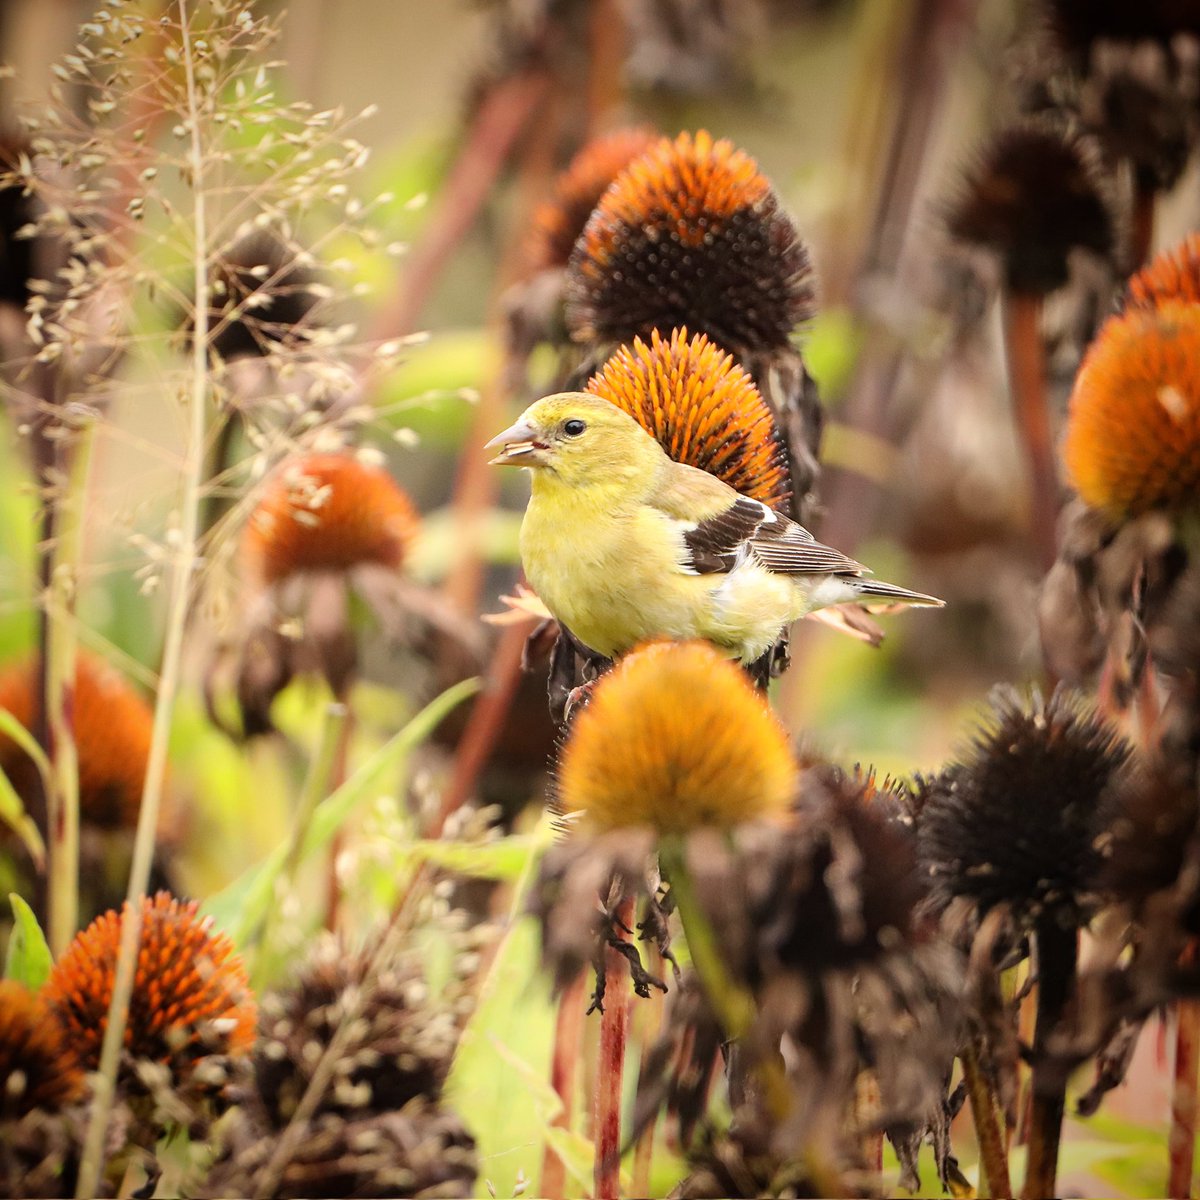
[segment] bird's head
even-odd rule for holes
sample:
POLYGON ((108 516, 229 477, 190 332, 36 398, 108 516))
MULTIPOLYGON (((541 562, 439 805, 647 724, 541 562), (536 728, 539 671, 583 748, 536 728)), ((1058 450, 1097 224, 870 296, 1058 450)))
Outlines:
POLYGON ((500 450, 491 463, 532 468, 536 477, 551 475, 572 488, 611 483, 617 479, 652 475, 652 468, 664 455, 657 442, 631 417, 605 399, 582 392, 554 394, 530 405, 517 422, 487 443, 487 448, 500 450))

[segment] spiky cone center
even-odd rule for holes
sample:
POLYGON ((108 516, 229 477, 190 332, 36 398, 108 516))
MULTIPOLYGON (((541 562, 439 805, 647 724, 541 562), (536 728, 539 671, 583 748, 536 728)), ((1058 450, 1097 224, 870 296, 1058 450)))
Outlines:
POLYGON ((1003 694, 994 701, 992 714, 967 755, 925 786, 925 797, 917 820, 919 852, 937 908, 963 897, 981 915, 1002 904, 1020 927, 1026 927, 1049 910, 1065 921, 1086 919, 1098 893, 1101 859, 1097 842, 1115 811, 1115 784, 1130 748, 1111 726, 1061 692, 1044 703, 1037 696, 1025 707, 1015 695, 1003 694))
POLYGON ((1078 247, 1103 256, 1111 252, 1114 242, 1113 224, 1092 152, 1085 144, 1052 127, 1032 123, 1005 130, 983 149, 974 165, 966 172, 960 195, 946 216, 949 233, 970 245, 995 253, 1000 259, 1008 286, 1017 293, 1043 295, 1060 287, 1068 280, 1070 253, 1078 247))
POLYGON ((702 131, 663 140, 619 174, 601 199, 576 244, 568 269, 567 320, 575 340, 627 342, 636 336, 647 338, 653 329, 694 328, 737 353, 785 349, 793 329, 813 314, 814 292, 809 253, 754 160, 727 141, 716 141, 702 131))
MULTIPOLYGON (((77 655, 75 682, 70 704, 78 762, 81 820, 102 828, 132 828, 137 821, 153 729, 153 714, 144 700, 115 670, 89 653, 82 652, 77 655)), ((9 711, 23 727, 35 730, 40 713, 37 659, 30 659, 0 671, 0 708, 9 711)), ((0 767, 23 797, 41 785, 34 764, 13 740, 0 732, 0 767)))
POLYGON ((416 532, 420 517, 411 501, 384 470, 365 464, 349 454, 310 454, 284 466, 271 483, 248 521, 243 542, 244 557, 251 572, 264 582, 272 584, 299 572, 344 571, 368 562, 398 569, 416 532))
POLYGON ((1108 319, 1086 354, 1071 397, 1063 453, 1070 481, 1087 504, 1120 520, 1155 510, 1179 512, 1195 509, 1200 485, 1200 307, 1171 300, 1154 309, 1136 309, 1108 319))
POLYGON ((15 980, 2 980, 0 984, 0 1117, 20 1116, 34 1108, 54 1111, 78 1098, 83 1091, 83 1072, 57 1021, 53 1017, 42 997, 15 980))
POLYGON ((557 797, 565 814, 578 814, 587 829, 600 833, 624 827, 648 826, 661 834, 685 833, 703 827, 729 828, 752 819, 784 818, 796 790, 798 772, 785 731, 765 701, 736 666, 706 642, 650 644, 630 653, 597 683, 590 702, 574 722, 559 759, 557 797))
POLYGON ((622 346, 587 383, 587 391, 606 399, 629 414, 660 443, 673 460, 713 473, 736 490, 777 508, 786 503, 789 495, 786 455, 772 413, 748 374, 726 353, 700 333, 690 339, 686 328, 672 331, 668 340, 654 330, 648 345, 639 338, 630 346, 622 346))
POLYGON ((592 139, 581 148, 555 182, 553 196, 535 210, 528 250, 529 263, 533 270, 544 270, 567 265, 573 248, 595 207, 618 174, 634 160, 644 154, 660 140, 654 131, 644 128, 626 128, 592 139))
POLYGON ((1192 233, 1176 245, 1160 253, 1129 279, 1127 301, 1130 307, 1155 307, 1166 302, 1177 301, 1193 304, 1200 303, 1200 234, 1192 233))
MULTIPOLYGON (((199 917, 197 901, 181 902, 162 892, 142 899, 142 920, 135 978, 124 1039, 125 1048, 133 1057, 167 1064, 178 1081, 188 1078, 204 1058, 210 1055, 248 1055, 254 1040, 258 1012, 242 961, 227 935, 212 932, 211 918, 199 917)), ((45 997, 86 1069, 97 1069, 107 1019, 121 937, 122 918, 110 909, 79 934, 56 963, 45 987, 45 997)))

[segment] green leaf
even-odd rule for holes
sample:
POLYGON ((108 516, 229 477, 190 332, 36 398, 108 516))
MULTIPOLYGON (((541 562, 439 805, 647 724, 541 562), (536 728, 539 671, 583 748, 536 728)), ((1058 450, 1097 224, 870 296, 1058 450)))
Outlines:
POLYGON ((23 802, 5 773, 0 769, 0 819, 14 831, 26 848, 40 873, 45 867, 45 843, 36 824, 26 811, 23 802))
POLYGON ((51 765, 45 753, 31 732, 22 725, 12 713, 0 707, 0 732, 12 739, 23 752, 30 757, 38 771, 44 786, 49 792, 53 782, 53 773, 51 765))
MULTIPOLYGON (((469 679, 452 686, 432 701, 365 762, 360 765, 346 781, 317 806, 300 850, 299 862, 327 846, 360 804, 375 793, 375 787, 381 777, 397 768, 414 748, 423 742, 450 711, 480 688, 478 679, 469 679)), ((203 904, 203 911, 241 947, 259 930, 273 899, 276 882, 287 860, 289 841, 285 839, 261 862, 203 904)))
POLYGON ((540 851, 532 835, 515 835, 492 842, 468 843, 424 840, 398 847, 400 855, 469 877, 504 882, 515 882, 526 869, 531 855, 540 851))
POLYGON ((21 983, 34 990, 41 988, 52 968, 52 957, 44 935, 30 906, 18 894, 12 893, 9 897, 14 916, 14 926, 10 936, 5 965, 4 977, 21 983))

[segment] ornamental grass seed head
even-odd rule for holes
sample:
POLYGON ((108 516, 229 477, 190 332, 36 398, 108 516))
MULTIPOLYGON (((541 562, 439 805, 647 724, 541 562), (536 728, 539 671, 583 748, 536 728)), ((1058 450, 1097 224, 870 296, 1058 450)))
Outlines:
MULTIPOLYGON (((133 1067, 141 1059, 166 1067, 175 1090, 200 1096, 221 1092, 226 1082, 225 1065, 248 1055, 254 1042, 257 1010, 243 963, 226 934, 213 933, 211 918, 199 916, 197 901, 182 902, 164 892, 141 898, 142 918, 137 965, 124 1041, 127 1058, 120 1075, 126 1086, 134 1082, 133 1067)), ((109 910, 79 934, 55 964, 44 988, 45 1000, 85 1070, 97 1070, 111 997, 121 936, 122 916, 109 910)))
POLYGON ((1016 293, 1043 295, 1067 283, 1071 253, 1077 248, 1107 257, 1115 245, 1114 223, 1100 179, 1096 157, 1089 144, 1045 122, 1030 122, 1001 131, 979 154, 974 164, 966 171, 959 195, 946 214, 947 231, 958 240, 998 257, 1006 286, 1016 293))
POLYGON ((668 336, 652 330, 649 344, 636 337, 631 346, 622 346, 587 383, 587 392, 603 397, 630 415, 660 443, 673 460, 708 471, 739 492, 779 509, 790 496, 787 457, 773 414, 748 374, 726 353, 702 334, 689 337, 686 328, 672 330, 668 336))
POLYGON ((734 353, 787 348, 792 331, 813 314, 815 284, 808 250, 754 160, 731 143, 700 132, 663 140, 627 167, 604 194, 576 244, 568 269, 567 322, 577 342, 623 342, 683 326, 704 334, 734 353))
POLYGON ((798 780, 798 770, 782 724, 736 665, 709 644, 659 642, 634 650, 598 682, 588 705, 575 720, 559 757, 556 798, 565 816, 576 817, 588 830, 601 833, 626 827, 646 826, 661 834, 686 833, 701 827, 728 828, 747 821, 781 819, 788 814, 798 780))
POLYGON ((1076 378, 1069 409, 1063 452, 1069 479, 1087 504, 1120 521, 1155 510, 1173 513, 1195 510, 1200 480, 1200 306, 1166 300, 1153 309, 1136 308, 1108 319, 1091 345, 1076 378))

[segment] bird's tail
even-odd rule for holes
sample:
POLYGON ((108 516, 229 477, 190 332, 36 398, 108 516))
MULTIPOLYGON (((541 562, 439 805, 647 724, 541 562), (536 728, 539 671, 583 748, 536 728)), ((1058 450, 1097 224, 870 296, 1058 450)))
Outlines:
POLYGON ((945 602, 941 599, 878 580, 863 578, 855 581, 859 590, 861 603, 872 613, 886 612, 894 608, 910 606, 945 607, 945 602))

